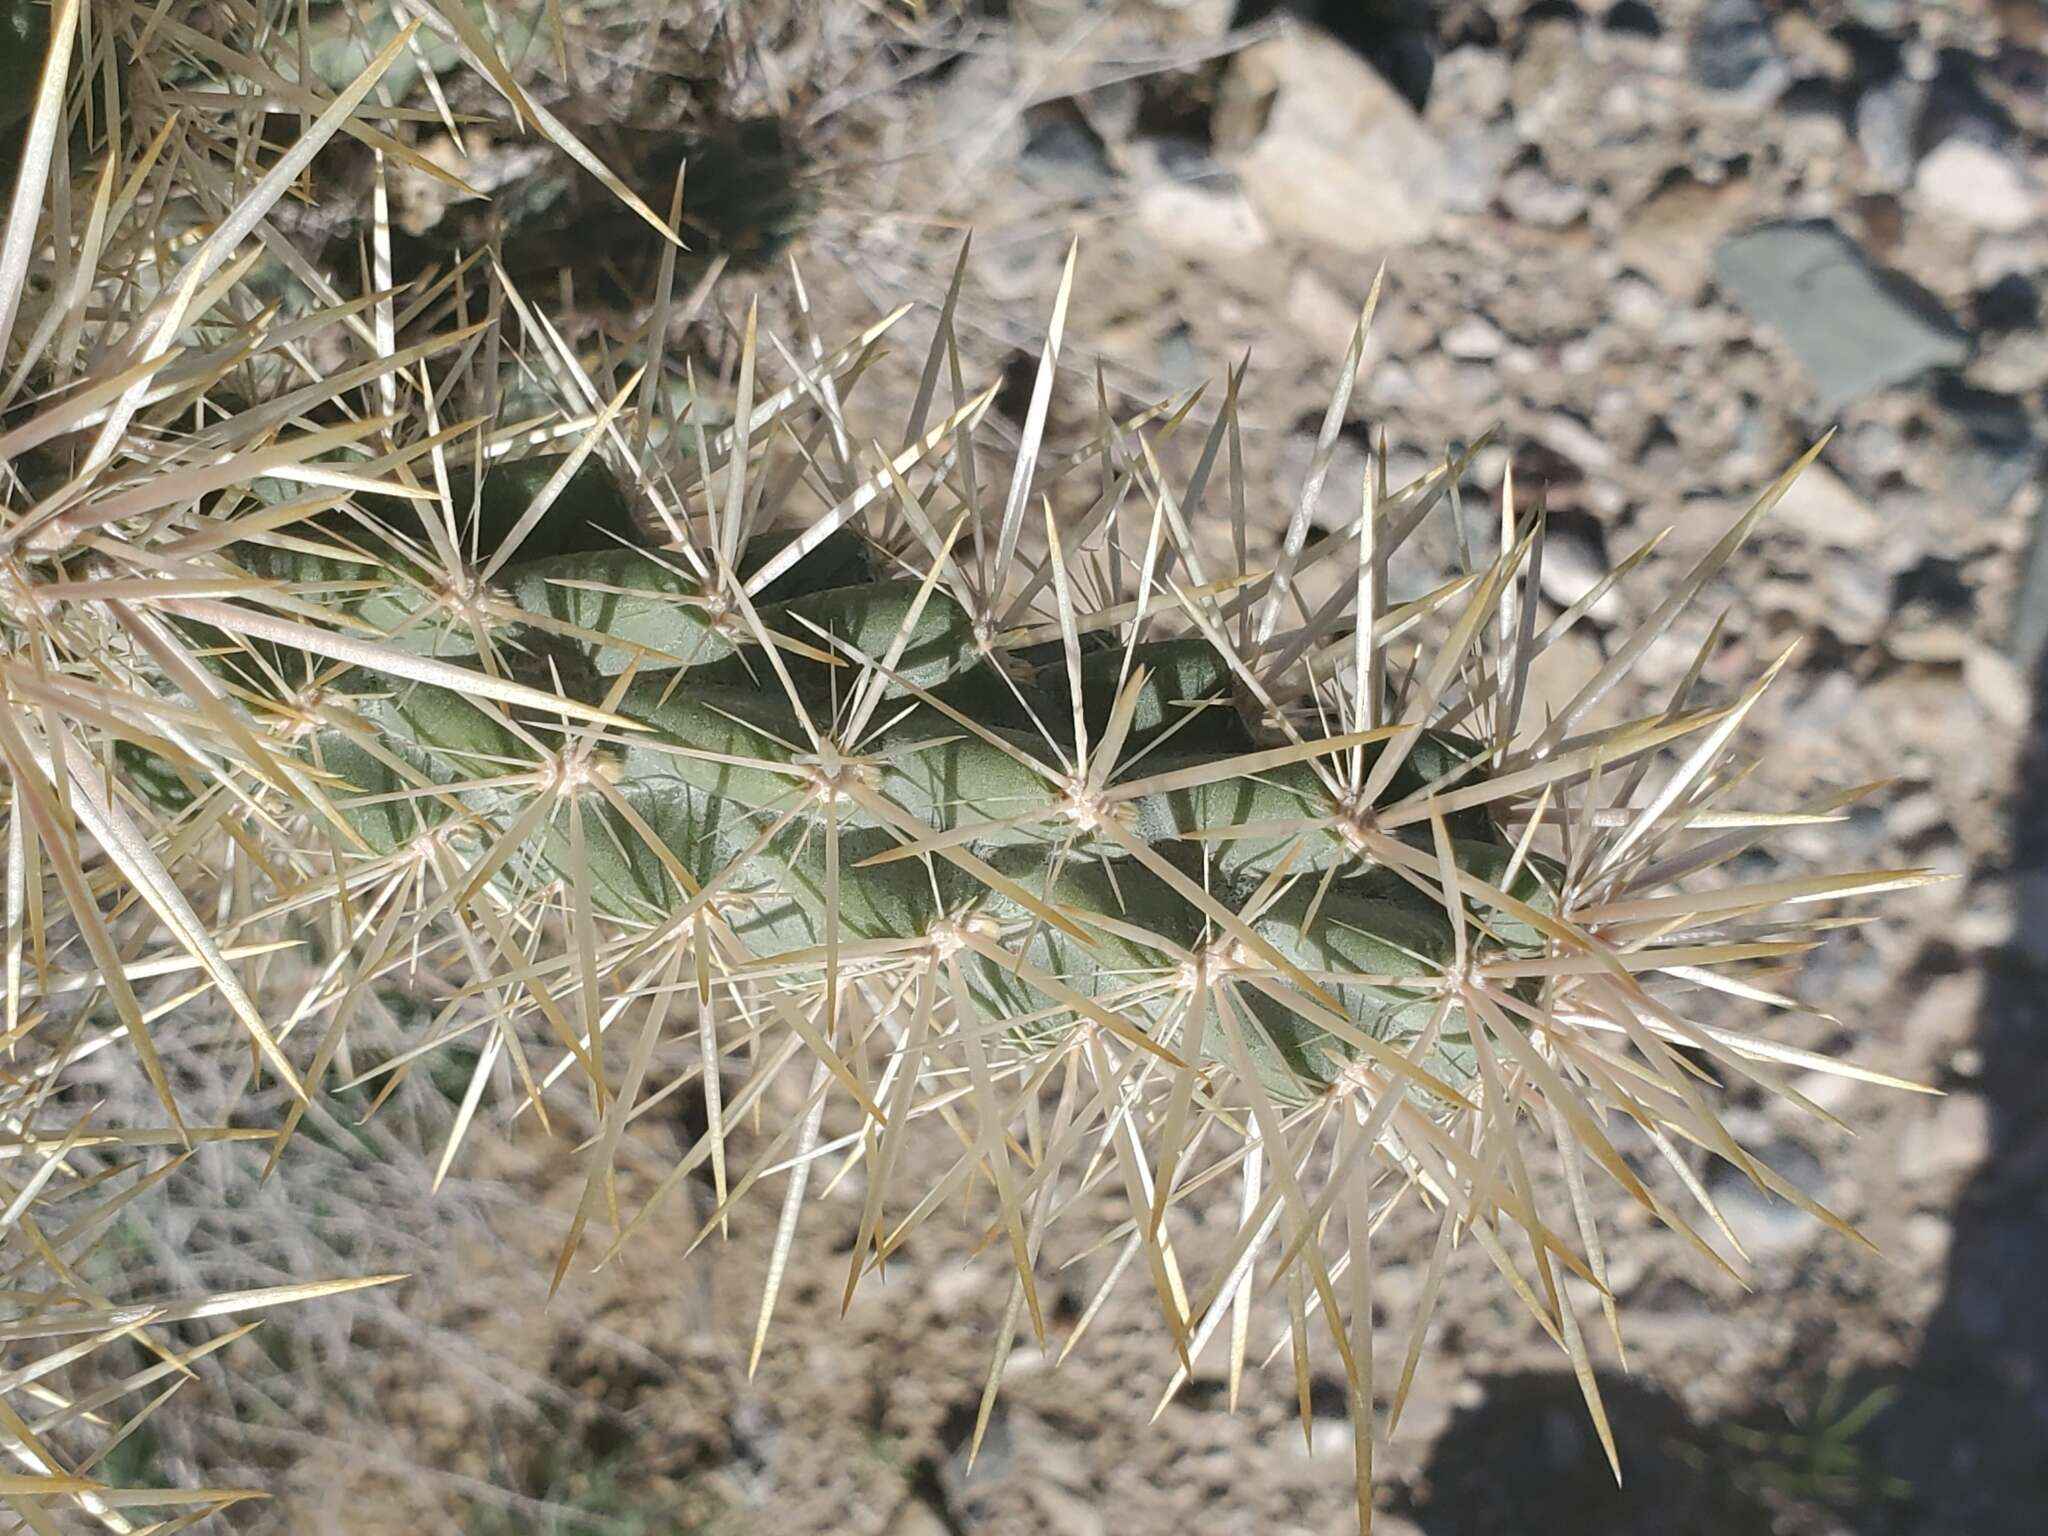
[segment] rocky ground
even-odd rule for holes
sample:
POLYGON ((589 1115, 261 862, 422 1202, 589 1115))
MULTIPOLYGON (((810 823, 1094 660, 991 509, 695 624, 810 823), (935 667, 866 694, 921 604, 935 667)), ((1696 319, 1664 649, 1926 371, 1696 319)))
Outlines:
MULTIPOLYGON (((1324 516, 1337 520, 1382 429, 1397 482, 1498 422, 1470 489, 1483 507, 1507 466, 1559 514, 1545 590, 1569 603, 1599 566, 1661 532, 1665 541, 1578 649, 1580 665, 1811 440, 1833 431, 1819 461, 1677 640, 1644 658, 1640 687, 1665 692, 1718 612, 1730 634, 1709 681, 1738 679, 1796 638, 1800 657, 1752 721, 1761 797, 1792 803, 1824 783, 1891 782, 1845 823, 1780 838, 1769 856, 1789 871, 1843 863, 1934 865, 1959 879, 1886 899, 1878 924, 1841 932, 1789 980, 1816 1010, 1799 1042, 1941 1087, 1938 1098, 1818 1080, 1802 1085, 1859 1133, 1851 1139, 1779 1106, 1733 1098, 1732 1121, 1872 1239, 1865 1250, 1702 1169, 1755 1258, 1748 1291, 1717 1278, 1675 1239, 1622 1212, 1613 1257, 1630 1355, 1607 1361, 1629 1485, 1612 1488, 1567 1372, 1473 1253, 1455 1263, 1434 1353, 1380 1472, 1393 1532, 2032 1532, 2048 1488, 2048 1330, 2037 1277, 2048 1269, 2048 839, 2040 819, 2048 500, 2048 7, 2039 0, 1627 0, 1297 4, 1294 18, 1226 0, 1012 0, 818 74, 848 39, 813 34, 778 67, 774 27, 733 68, 755 100, 791 112, 818 173, 815 219, 794 246, 819 310, 846 318, 941 291, 961 231, 975 229, 976 265, 962 309, 983 374, 1031 356, 1069 240, 1082 240, 1065 401, 1085 414, 1095 365, 1126 399, 1187 387, 1251 351, 1243 417, 1254 494, 1269 538, 1284 519, 1355 316, 1384 261, 1386 289, 1324 516), (1830 1441, 1828 1429, 1879 1386, 1898 1393, 1867 1425, 1830 1441)), ((296 1454, 278 1529, 673 1529, 955 1533, 1331 1532, 1345 1529, 1349 1455, 1339 1396, 1304 1445, 1284 1365, 1253 1380, 1236 1415, 1209 1377, 1149 1422, 1171 1353, 1140 1287, 1127 1286, 1060 1370, 1021 1350, 982 1463, 966 1476, 964 1447, 1005 1285, 1003 1265, 932 1229, 841 1321, 838 1299, 859 1193, 836 1194, 800 1246, 777 1336, 751 1382, 743 1364, 773 1214, 757 1205, 678 1276, 684 1222, 542 1310, 544 1279, 581 1175, 530 1135, 487 1143, 435 1263, 354 1352, 379 1421, 296 1454)), ((1426 1255, 1396 1237, 1383 1280, 1393 1351, 1426 1255)), ((1065 1324, 1101 1277, 1085 1260, 1059 1282, 1065 1324)))

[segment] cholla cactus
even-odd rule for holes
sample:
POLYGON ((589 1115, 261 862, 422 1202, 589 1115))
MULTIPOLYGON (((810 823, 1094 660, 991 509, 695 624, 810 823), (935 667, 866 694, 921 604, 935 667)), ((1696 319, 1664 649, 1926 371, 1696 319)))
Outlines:
MULTIPOLYGON (((1543 518, 1501 487, 1495 540, 1469 541, 1459 496, 1471 453, 1400 487, 1375 470, 1334 537, 1308 538, 1371 324, 1367 304, 1277 554, 1259 561, 1237 437, 1238 373, 1205 428, 1191 396, 1119 416, 1103 397, 1087 440, 1055 454, 1044 441, 1076 261, 1064 273, 1019 445, 998 449, 953 333, 965 259, 934 325, 914 399, 882 442, 854 409, 902 311, 829 348, 804 320, 773 390, 750 311, 726 426, 675 404, 659 343, 680 315, 667 263, 638 366, 581 361, 502 270, 458 268, 405 306, 443 324, 401 348, 390 294, 293 315, 254 311, 237 288, 241 245, 331 132, 375 133, 356 113, 411 33, 386 48, 261 180, 207 210, 187 251, 138 240, 128 200, 79 227, 32 234, 61 114, 39 103, 0 263, 0 296, 38 276, 31 335, 0 309, 14 409, 0 423, 0 756, 7 768, 6 1034, 41 1046, 37 1072, 12 1080, 8 1241, 74 1308, 15 1310, 0 1337, 106 1340, 179 1313, 96 1304, 25 1213, 95 1179, 80 1154, 251 1133, 184 1123, 137 979, 175 974, 238 1020, 261 1071, 304 1102, 342 1077, 364 992, 429 955, 468 979, 407 1052, 348 1074, 388 1082, 452 1040, 483 1041, 442 1166, 445 1171, 492 1082, 510 1080, 539 1123, 569 1094, 596 1120, 585 1190, 554 1275, 614 1251, 701 1166, 717 1192, 700 1240, 762 1181, 783 1176, 781 1226, 754 1333, 757 1359, 819 1162, 866 1181, 848 1293, 956 1193, 989 1191, 988 1235, 1016 1268, 982 1414, 1021 1331, 1047 1338, 1036 1278, 1060 1253, 1117 1244, 1107 1280, 1151 1284, 1184 1376, 1204 1349, 1227 1349, 1235 1397, 1256 1296, 1277 1291, 1305 1417, 1312 1350, 1333 1354, 1351 1388, 1361 1523, 1369 1522, 1374 1383, 1392 1376, 1398 1417, 1451 1246, 1474 1241, 1571 1362, 1612 1452, 1568 1273, 1608 1298, 1592 1169, 1684 1233, 1693 1229, 1618 1152, 1606 1127, 1632 1119, 1719 1221, 1677 1150, 1690 1142, 1833 1222, 1727 1132, 1709 1082, 1733 1076, 1795 1099, 1787 1066, 1886 1078, 1688 1017, 1689 986, 1784 1005, 1745 973, 1808 946, 1825 903, 1920 881, 1912 870, 1730 884, 1727 862, 1775 826, 1834 818, 1856 790, 1784 813, 1744 807, 1736 735, 1777 665, 1730 701, 1695 698, 1708 647, 1673 697, 1646 718, 1602 723, 1601 707, 1791 483, 1788 469, 1549 720, 1524 719, 1530 665, 1642 558, 1633 554, 1560 617, 1538 621, 1543 518), (643 1207, 616 1214, 613 1165, 660 1046, 693 1038, 706 1130, 643 1207), (1402 1201, 1437 1212, 1440 1234, 1403 1356, 1374 1358, 1373 1234, 1402 1201), (92 1127, 47 1100, 84 1042, 131 1053, 162 1099, 161 1125, 92 1127), (1390 591, 1390 558, 1431 519, 1451 519, 1468 567, 1431 591, 1390 591), (1238 1234, 1214 1272, 1194 1272, 1175 1248, 1180 1211, 1234 1203, 1238 1234), (901 1181, 902 1146, 936 1120, 962 1150, 933 1185, 901 1181), (266 998, 262 955, 289 939, 316 946, 311 987, 266 998), (90 314, 83 300, 119 248, 151 274, 90 314), (1073 1217, 1105 1182, 1128 1196, 1128 1220, 1106 1234, 1073 1217), (99 999, 110 1019, 81 1037, 57 1026, 66 993, 99 999), (1162 467, 1178 438, 1199 441, 1184 479, 1162 467), (1564 1209, 1538 1190, 1542 1162, 1562 1169, 1564 1209), (346 357, 317 370, 301 348, 311 335, 346 357), (1218 565, 1208 525, 1228 526, 1237 559, 1218 565), (855 1128, 825 1139, 835 1102, 855 1128)), ((14 1499, 109 1499, 15 1429, 38 1484, 0 1483, 14 1499)), ((286 1158, 300 1110, 260 1132, 286 1158)), ((57 9, 58 82, 77 7, 57 9)))

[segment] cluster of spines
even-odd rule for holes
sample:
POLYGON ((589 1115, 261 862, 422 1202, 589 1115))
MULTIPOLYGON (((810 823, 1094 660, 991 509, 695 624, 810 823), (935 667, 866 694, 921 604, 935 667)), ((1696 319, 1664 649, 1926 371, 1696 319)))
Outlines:
MULTIPOLYGON (((969 923, 1016 957, 1010 969, 986 954, 971 969, 980 1005, 1048 1040, 1058 997, 1019 982, 1026 967, 1080 998, 1113 996, 1136 963, 1165 975, 1226 938, 1174 883, 1193 883, 1244 920, 1251 946, 1294 990, 1261 999, 1250 1046, 1269 1090, 1291 1103, 1330 1087, 1362 1047, 1421 1034, 1433 996, 1406 983, 1439 975, 1455 945, 1444 905, 1422 882, 1361 852, 1334 800, 1325 760, 1350 748, 1375 762, 1390 732, 1290 745, 1248 702, 1226 659, 1202 636, 1118 644, 1105 629, 1079 640, 991 652, 960 603, 928 581, 888 580, 850 529, 833 534, 763 589, 749 628, 676 556, 633 546, 618 486, 586 465, 523 541, 547 553, 502 567, 497 614, 520 671, 630 724, 593 742, 573 775, 562 772, 563 729, 524 729, 455 689, 348 673, 325 685, 307 751, 345 825, 375 856, 460 830, 492 843, 499 884, 510 890, 568 882, 599 919, 655 930, 686 904, 717 899, 757 960, 813 951, 828 941, 917 943, 969 923), (1072 767, 1078 742, 1093 742, 1103 767, 1079 781, 1072 767), (1166 862, 1162 871, 1129 854, 1134 840, 1166 862), (1385 976, 1382 983, 1319 982, 1316 976, 1385 976)), ((267 575, 349 592, 347 614, 439 649, 424 572, 392 585, 388 547, 370 564, 256 547, 236 553, 267 575)), ((1457 863, 1548 911, 1562 867, 1502 839, 1482 807, 1446 818, 1457 863)), ((1388 783, 1391 802, 1486 780, 1481 744, 1446 732, 1421 736, 1388 783)), ((557 464, 514 461, 483 476, 472 546, 485 563, 557 464)), ((1421 1082, 1471 1076, 1462 1016, 1438 1021, 1421 1082)), ((1474 924, 1473 941, 1527 957, 1543 945, 1529 925, 1500 913, 1474 924)), ((787 532, 749 540, 735 570, 742 582, 790 546, 787 532)), ((251 686, 262 681, 249 655, 219 642, 215 664, 251 686)), ((260 672, 304 677, 312 660, 271 646, 260 672)), ((151 763, 144 782, 169 785, 175 777, 151 763)))
MULTIPOLYGON (((1790 472, 1612 649, 1608 663, 1541 729, 1521 722, 1528 668, 1610 585, 1538 625, 1542 525, 1503 487, 1498 545, 1445 585, 1396 604, 1387 562, 1428 516, 1455 516, 1470 454, 1404 488, 1371 478, 1331 539, 1308 539, 1364 345, 1360 322, 1301 496, 1269 568, 1255 568, 1232 379, 1185 480, 1160 467, 1198 406, 1192 397, 1115 417, 1063 459, 1043 444, 1074 267, 1069 259, 1007 488, 988 483, 981 395, 962 386, 955 275, 898 448, 863 456, 842 409, 899 312, 829 352, 807 326, 793 383, 763 395, 749 316, 730 428, 666 415, 658 360, 622 381, 609 359, 592 375, 502 273, 451 271, 413 301, 466 322, 400 350, 388 295, 323 317, 357 357, 338 384, 302 377, 304 320, 235 322, 186 360, 170 344, 236 291, 214 278, 324 140, 349 125, 402 36, 228 212, 146 304, 124 289, 101 356, 81 373, 69 354, 100 322, 38 328, 62 387, 6 423, 0 449, 17 464, 4 531, 9 1039, 33 1035, 52 976, 29 919, 68 910, 96 981, 162 1097, 172 1139, 219 1133, 183 1124, 130 979, 189 966, 295 1094, 333 1083, 363 987, 427 964, 455 972, 455 993, 411 1052, 355 1073, 390 1080, 460 1034, 485 1040, 443 1167, 501 1067, 543 1121, 566 1076, 597 1123, 587 1187, 556 1280, 612 1192, 611 1166, 688 988, 708 1127, 642 1212, 708 1162, 717 1194, 706 1233, 762 1178, 786 1174, 784 1215, 755 1343, 764 1335, 814 1164, 836 1150, 869 1181, 848 1287, 953 1195, 985 1178, 1017 1277, 990 1390, 1023 1316, 1043 1330, 1034 1277, 1054 1222, 1105 1179, 1131 1197, 1111 1280, 1142 1258, 1184 1371, 1227 1320, 1236 1379, 1253 1295, 1281 1290, 1302 1391, 1314 1313, 1351 1382, 1365 1484, 1372 1432, 1371 1235, 1404 1200, 1442 1214, 1426 1297, 1458 1239, 1481 1246, 1599 1397, 1560 1268, 1591 1281, 1612 1319, 1586 1161, 1688 1235, 1692 1230, 1604 1129, 1633 1119, 1696 1195, 1682 1143, 1717 1153, 1792 1201, 1813 1204, 1728 1135, 1699 1084, 1704 1067, 1798 1098, 1782 1069, 1839 1065, 1687 1015, 1688 985, 1791 1008, 1753 973, 1809 943, 1817 904, 1918 879, 1897 870, 1687 890, 1776 824, 1834 817, 1854 794, 1779 814, 1745 809, 1731 743, 1770 674, 1725 706, 1698 704, 1699 663, 1660 710, 1611 728, 1590 721, 1790 482, 1790 472), (565 402, 556 423, 442 425, 450 400, 495 401, 514 332, 565 402), (1173 1208, 1231 1177, 1245 1195, 1229 1261, 1197 1283, 1175 1254, 1173 1208), (241 980, 251 957, 309 926, 334 948, 313 989, 274 1015, 241 980), (893 1183, 905 1135, 936 1115, 965 1137, 949 1174, 910 1193, 893 1183), (1227 495, 1242 568, 1210 570, 1194 533, 1227 495), (746 1169, 727 1168, 739 1115, 792 1098, 746 1169), (801 479, 830 510, 797 537, 771 531, 782 495, 801 479), (1100 466, 1078 519, 1038 518, 1051 489, 1100 466), (1554 1152, 1570 1196, 1568 1241, 1529 1167, 1554 1152), (854 1129, 823 1139, 834 1092, 852 1104, 854 1129), (341 408, 343 425, 299 428, 312 405, 341 408)), ((16 290, 29 245, 0 246, 0 295, 16 290)), ((52 114, 38 107, 29 158, 42 174, 52 114)), ((648 337, 676 317, 666 265, 648 337)))

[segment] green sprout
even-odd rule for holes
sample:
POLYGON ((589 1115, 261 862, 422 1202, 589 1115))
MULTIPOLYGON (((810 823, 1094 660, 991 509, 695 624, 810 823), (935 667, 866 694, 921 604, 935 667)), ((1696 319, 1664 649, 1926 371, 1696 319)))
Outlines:
POLYGON ((1816 1507, 1849 1510, 1880 1500, 1897 1501, 1911 1497, 1912 1485, 1873 1466, 1862 1443, 1865 1430, 1900 1396, 1897 1387, 1876 1387, 1849 1403, 1844 1379, 1829 1376, 1815 1398, 1775 1415, 1775 1422, 1722 1425, 1718 1450, 1687 1444, 1673 1449, 1703 1470, 1718 1461, 1741 1488, 1816 1507))

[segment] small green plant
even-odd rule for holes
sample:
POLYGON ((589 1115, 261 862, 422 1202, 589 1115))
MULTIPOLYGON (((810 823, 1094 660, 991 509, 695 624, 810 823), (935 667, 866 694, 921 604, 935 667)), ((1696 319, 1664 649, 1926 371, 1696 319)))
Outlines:
MULTIPOLYGON (((1528 708, 1531 667, 1650 552, 1639 549, 1561 614, 1541 607, 1544 520, 1506 485, 1483 518, 1466 515, 1474 442, 1408 484, 1389 484, 1383 452, 1360 484, 1325 488, 1379 292, 1358 320, 1300 496, 1269 518, 1246 488, 1234 373, 1220 394, 1098 409, 1079 442, 1047 442, 1076 264, 1062 278, 1019 442, 997 441, 954 323, 967 261, 928 328, 913 400, 855 414, 902 310, 830 346, 796 305, 790 344, 770 350, 750 308, 729 387, 672 377, 676 232, 613 177, 612 188, 671 244, 636 353, 582 358, 499 263, 458 265, 411 292, 256 300, 245 245, 335 133, 411 160, 373 90, 423 28, 506 94, 509 111, 574 154, 575 136, 512 86, 484 37, 423 6, 333 99, 285 79, 283 58, 220 44, 168 6, 148 19, 188 60, 263 77, 310 121, 260 174, 148 122, 153 152, 101 115, 103 205, 43 196, 75 93, 38 101, 0 263, 0 763, 5 763, 5 1037, 41 1064, 9 1078, 13 1215, 108 1176, 73 1155, 258 1136, 283 1160, 313 1100, 472 1054, 439 1170, 450 1167, 495 1082, 547 1129, 566 1100, 589 1125, 586 1185, 554 1272, 619 1251, 700 1167, 715 1191, 694 1247, 762 1184, 781 1184, 781 1215, 751 1348, 764 1348, 801 1217, 814 1191, 858 1170, 865 1183, 846 1293, 962 1195, 1016 1271, 975 1438, 1019 1334, 1048 1339, 1037 1276, 1065 1254, 1111 1245, 1108 1279, 1150 1285, 1172 1344, 1171 1397, 1212 1342, 1228 1350, 1234 1399, 1257 1297, 1274 1295, 1306 1423, 1314 1348, 1340 1366, 1354 1419, 1360 1524, 1369 1524, 1376 1390, 1400 1413, 1453 1245, 1472 1241, 1570 1361, 1612 1457, 1574 1276, 1617 1332, 1589 1166, 1721 1262, 1678 1210, 1618 1150, 1607 1127, 1632 1120, 1674 1165, 1691 1143, 1840 1227, 1735 1138, 1713 1109, 1709 1080, 1732 1077, 1798 1099, 1789 1068, 1886 1077, 1689 1015, 1689 988, 1792 1006, 1752 976, 1816 943, 1835 901, 1920 883, 1918 870, 1733 881, 1730 862, 1777 826, 1835 820, 1861 789, 1785 811, 1749 805, 1738 733, 1784 657, 1728 698, 1705 685, 1718 627, 1673 692, 1615 721, 1633 672, 1786 491, 1795 464, 1610 647, 1605 664, 1543 720, 1528 708), (280 1122, 191 1125, 156 1040, 169 1010, 205 999, 238 1033, 221 1059, 290 1098, 280 1122), (102 1131, 46 1102, 78 1056, 54 1005, 78 991, 106 1010, 89 1051, 125 1052, 157 1098, 157 1122, 102 1131), (1374 1235, 1406 1203, 1440 1221, 1400 1362, 1374 1359, 1374 1235), (676 1090, 700 1097, 704 1129, 641 1206, 622 1209, 614 1169, 634 1115, 676 1090), (398 1051, 357 1059, 364 1002, 429 963, 457 980, 398 1051), (1428 525, 1447 530, 1462 567, 1426 591, 1394 591, 1391 558, 1428 525), (144 209, 118 171, 166 152, 197 189, 191 205, 144 209), (1198 1272, 1176 1238, 1192 1205, 1236 1212, 1223 1261, 1198 1272), (929 1128, 955 1155, 941 1177, 908 1185, 902 1148, 929 1128), (314 957, 285 996, 266 985, 268 958, 289 944, 314 957), (1105 1184, 1129 1205, 1108 1233, 1080 1219, 1105 1184), (657 1053, 683 1044, 695 1058, 679 1082, 652 1082, 657 1053), (188 984, 167 1009, 142 984, 168 975, 188 984)), ((72 1309, 11 1303, 0 1340, 92 1335, 324 1293, 320 1281, 116 1312, 24 1229, 7 1250, 72 1309)), ((53 1453, 29 1498, 106 1500, 53 1453)), ((84 31, 69 0, 53 12, 53 80, 84 31)))
POLYGON ((1719 1446, 1681 1445, 1674 1450, 1702 1469, 1716 1467, 1744 1490, 1814 1507, 1846 1511, 1911 1497, 1912 1485, 1872 1463, 1861 1440, 1866 1429, 1898 1399, 1897 1387, 1875 1387, 1850 1402, 1845 1381, 1830 1376, 1811 1399, 1787 1410, 1719 1428, 1719 1446))
POLYGON ((1783 1414, 1778 1423, 1725 1426, 1722 1434, 1740 1476, 1763 1491, 1830 1509, 1854 1509, 1875 1501, 1894 1501, 1913 1496, 1913 1485, 1873 1465, 1861 1441, 1866 1429, 1899 1398, 1897 1386, 1877 1386, 1849 1404, 1845 1382, 1833 1375, 1821 1388, 1821 1395, 1783 1414))
POLYGON ((544 1440, 521 1475, 521 1493, 516 1502, 474 1502, 461 1527, 463 1536, 651 1536, 710 1536, 720 1528, 715 1504, 708 1495, 666 1479, 654 1478, 636 1467, 637 1448, 630 1444, 606 1455, 579 1454, 572 1436, 560 1441, 544 1440))

